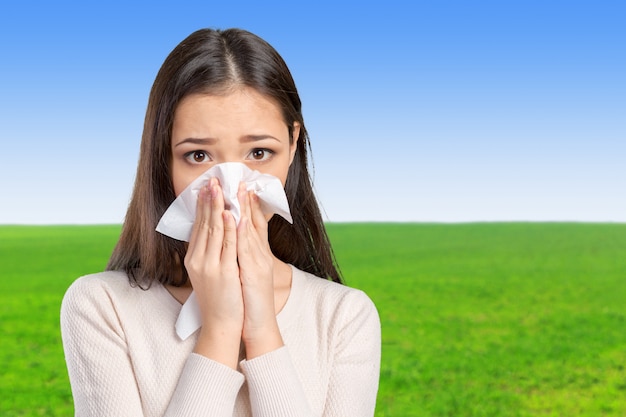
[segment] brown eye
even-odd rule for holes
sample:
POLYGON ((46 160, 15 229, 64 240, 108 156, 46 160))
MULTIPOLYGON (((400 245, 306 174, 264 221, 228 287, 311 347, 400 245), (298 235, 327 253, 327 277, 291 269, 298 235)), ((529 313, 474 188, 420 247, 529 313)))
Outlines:
POLYGON ((272 156, 275 152, 269 149, 263 148, 255 148, 249 153, 248 158, 255 161, 268 161, 272 156))
POLYGON ((265 150, 261 149, 257 149, 253 151, 252 154, 253 159, 258 160, 263 160, 265 157, 265 150))
POLYGON ((195 151, 193 154, 193 159, 195 162, 200 163, 204 161, 206 157, 206 154, 202 151, 195 151))
POLYGON ((205 163, 210 161, 210 156, 205 151, 201 150, 196 150, 186 153, 184 156, 186 160, 190 163, 195 164, 200 164, 205 163))

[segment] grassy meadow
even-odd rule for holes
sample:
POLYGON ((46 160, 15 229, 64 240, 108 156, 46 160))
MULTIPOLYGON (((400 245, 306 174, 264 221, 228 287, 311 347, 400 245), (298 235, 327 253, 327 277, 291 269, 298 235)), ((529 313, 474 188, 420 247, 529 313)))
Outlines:
MULTIPOLYGON (((377 416, 626 416, 626 224, 542 223, 477 223, 473 224, 333 224, 327 226, 347 284, 365 290, 378 306, 383 329, 383 353, 377 416)), ((0 415, 6 417, 20 416, 73 416, 72 402, 59 333, 59 306, 65 290, 77 276, 102 270, 119 234, 119 226, 0 226, 0 331, 3 337, 0 349, 0 415)))

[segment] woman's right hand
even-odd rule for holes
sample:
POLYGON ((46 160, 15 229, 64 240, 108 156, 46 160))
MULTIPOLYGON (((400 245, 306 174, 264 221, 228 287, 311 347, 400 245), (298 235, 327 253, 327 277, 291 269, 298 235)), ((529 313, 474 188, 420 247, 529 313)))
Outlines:
POLYGON ((201 311, 202 325, 194 352, 210 358, 236 369, 238 363, 244 315, 241 282, 239 278, 239 268, 237 262, 237 231, 235 221, 230 211, 225 210, 222 190, 217 180, 213 178, 200 190, 197 204, 196 217, 184 262, 201 311))

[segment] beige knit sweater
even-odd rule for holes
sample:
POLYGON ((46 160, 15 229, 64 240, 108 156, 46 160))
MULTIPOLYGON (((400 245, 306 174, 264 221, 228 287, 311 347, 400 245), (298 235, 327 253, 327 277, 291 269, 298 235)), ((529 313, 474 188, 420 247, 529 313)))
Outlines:
POLYGON ((293 268, 292 288, 287 303, 276 318, 286 346, 250 361, 242 360, 237 371, 192 352, 196 342, 197 333, 182 342, 175 333, 175 325, 181 306, 162 285, 156 283, 147 291, 131 286, 126 275, 119 272, 105 272, 80 278, 66 291, 61 310, 61 330, 74 401, 76 416, 122 416, 126 417, 153 416, 244 416, 267 417, 295 416, 356 417, 373 416, 378 386, 380 359, 380 325, 377 312, 372 302, 363 292, 322 279, 293 268))

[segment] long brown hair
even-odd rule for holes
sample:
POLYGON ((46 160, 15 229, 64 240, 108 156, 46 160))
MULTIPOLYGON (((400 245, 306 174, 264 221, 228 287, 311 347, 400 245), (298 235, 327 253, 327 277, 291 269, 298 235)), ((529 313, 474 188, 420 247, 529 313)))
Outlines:
POLYGON ((221 94, 235 86, 244 86, 252 88, 279 104, 291 138, 294 124, 299 122, 300 128, 296 153, 288 172, 285 189, 294 223, 290 224, 278 215, 269 221, 269 243, 274 254, 280 259, 314 275, 338 282, 342 281, 312 186, 308 168, 309 139, 302 116, 300 99, 291 74, 284 61, 274 48, 256 35, 240 29, 217 30, 203 29, 193 33, 180 43, 167 57, 158 73, 150 93, 141 144, 139 160, 134 189, 120 237, 107 266, 107 270, 125 270, 133 284, 150 286, 153 281, 179 286, 187 283, 188 277, 182 261, 186 252, 186 244, 156 232, 155 228, 160 218, 175 198, 171 173, 171 133, 175 109, 182 98, 195 93, 221 94))

